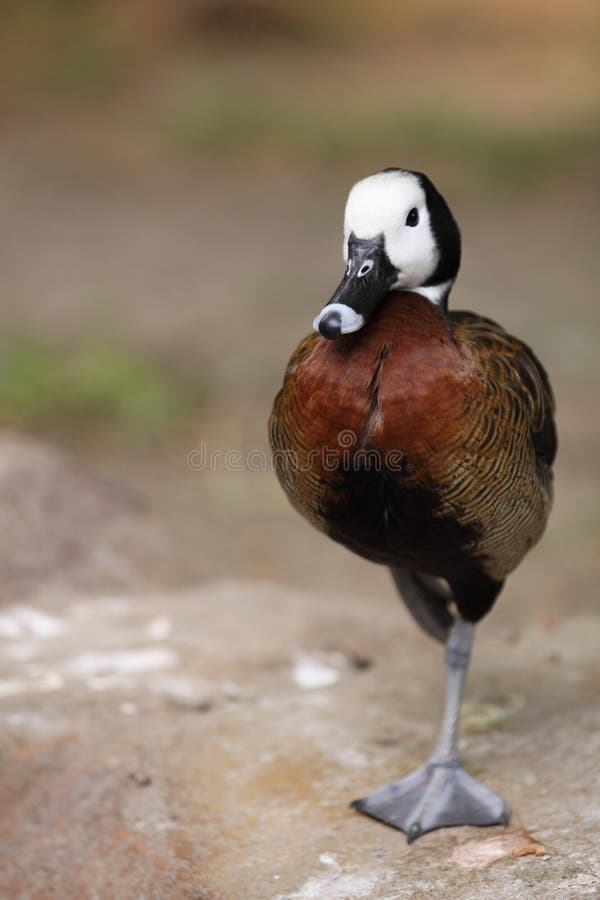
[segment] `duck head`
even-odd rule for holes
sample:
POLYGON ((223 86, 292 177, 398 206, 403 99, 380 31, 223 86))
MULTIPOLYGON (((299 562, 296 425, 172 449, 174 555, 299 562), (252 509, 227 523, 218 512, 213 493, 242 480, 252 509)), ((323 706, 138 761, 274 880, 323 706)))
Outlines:
POLYGON ((334 294, 314 320, 313 328, 325 337, 331 339, 359 330, 388 292, 396 288, 420 293, 445 312, 449 294, 460 266, 460 232, 446 202, 425 174, 402 169, 387 169, 355 183, 349 194, 345 211, 343 252, 347 271, 334 294))

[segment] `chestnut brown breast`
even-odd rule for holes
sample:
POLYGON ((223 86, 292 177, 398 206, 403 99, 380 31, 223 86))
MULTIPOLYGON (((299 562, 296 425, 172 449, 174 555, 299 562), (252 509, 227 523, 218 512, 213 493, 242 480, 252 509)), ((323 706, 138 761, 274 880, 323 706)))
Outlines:
POLYGON ((529 547, 542 535, 551 500, 551 464, 555 448, 552 395, 543 369, 529 349, 492 322, 470 313, 454 312, 447 319, 433 304, 416 293, 392 292, 362 330, 331 342, 315 334, 305 339, 292 356, 269 423, 277 474, 292 504, 315 525, 362 556, 395 566, 405 566, 449 578, 475 570, 499 582, 516 566, 529 547))

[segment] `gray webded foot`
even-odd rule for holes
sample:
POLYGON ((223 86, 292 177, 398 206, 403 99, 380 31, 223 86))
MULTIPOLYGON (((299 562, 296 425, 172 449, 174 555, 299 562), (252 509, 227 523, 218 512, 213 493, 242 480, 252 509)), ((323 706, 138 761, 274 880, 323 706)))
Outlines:
POLYGON ((503 799, 490 789, 465 772, 458 763, 445 764, 428 763, 401 780, 385 785, 366 797, 352 802, 352 807, 367 815, 404 832, 409 843, 425 833, 444 827, 467 825, 480 826, 507 825, 510 817, 510 811, 503 799))

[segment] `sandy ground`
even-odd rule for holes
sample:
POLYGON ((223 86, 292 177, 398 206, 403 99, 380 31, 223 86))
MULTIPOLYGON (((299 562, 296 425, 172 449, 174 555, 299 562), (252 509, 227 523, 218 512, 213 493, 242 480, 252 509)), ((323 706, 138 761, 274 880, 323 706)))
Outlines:
MULTIPOLYGON (((495 609, 480 627, 468 689, 463 752, 467 768, 503 794, 518 814, 508 830, 455 829, 426 836, 409 848, 400 834, 348 811, 348 800, 419 765, 431 748, 442 692, 442 650, 417 631, 397 602, 388 575, 315 534, 287 506, 272 473, 189 467, 188 454, 204 442, 209 449, 266 450, 265 422, 288 355, 339 278, 341 210, 347 184, 362 173, 278 173, 269 179, 193 171, 128 173, 122 181, 32 154, 10 154, 0 165, 2 325, 72 340, 96 328, 113 330, 145 348, 195 367, 210 389, 196 428, 153 445, 70 435, 71 447, 95 476, 79 488, 90 500, 67 516, 81 545, 95 540, 89 509, 99 509, 109 535, 123 534, 122 556, 135 544, 136 516, 122 511, 118 484, 140 493, 159 520, 165 555, 154 545, 150 578, 141 553, 117 583, 83 550, 73 574, 60 568, 66 535, 41 575, 12 579, 0 617, 0 715, 5 731, 0 762, 0 895, 12 898, 223 898, 233 900, 457 897, 596 897, 599 888, 597 774, 598 616, 597 612, 600 431, 595 413, 600 360, 594 260, 596 198, 590 185, 566 181, 523 193, 447 191, 463 230, 466 257, 453 304, 493 316, 536 347, 556 386, 560 438, 555 509, 546 536, 509 582, 495 609), (110 526, 110 504, 93 500, 96 475, 116 481, 115 517, 126 520, 121 533, 110 526), (173 577, 173 547, 181 561, 179 584, 173 577), (324 685, 307 688, 307 671, 324 685)), ((56 500, 40 504, 29 525, 16 504, 21 560, 55 528, 56 500)))

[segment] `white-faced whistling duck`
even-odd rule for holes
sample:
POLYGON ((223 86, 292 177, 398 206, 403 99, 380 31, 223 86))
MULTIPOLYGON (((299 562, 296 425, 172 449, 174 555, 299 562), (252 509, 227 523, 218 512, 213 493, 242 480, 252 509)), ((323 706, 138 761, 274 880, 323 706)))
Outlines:
POLYGON ((353 185, 346 204, 344 231, 345 275, 336 291, 314 320, 314 333, 301 342, 291 358, 270 419, 270 436, 278 478, 294 507, 320 530, 363 557, 389 567, 404 602, 419 625, 446 645, 446 704, 437 745, 424 767, 352 804, 357 810, 405 832, 409 842, 435 828, 467 824, 480 826, 507 823, 511 812, 501 797, 462 770, 458 750, 458 724, 464 683, 470 659, 475 624, 490 610, 506 578, 542 535, 552 502, 552 465, 556 450, 553 394, 545 371, 531 350, 493 321, 467 311, 448 311, 447 300, 460 267, 460 231, 443 197, 424 173, 388 168, 353 185))

